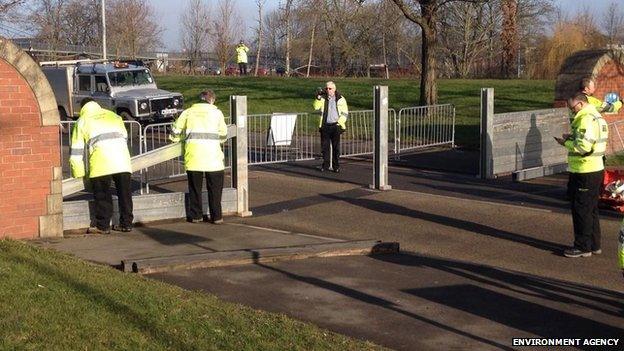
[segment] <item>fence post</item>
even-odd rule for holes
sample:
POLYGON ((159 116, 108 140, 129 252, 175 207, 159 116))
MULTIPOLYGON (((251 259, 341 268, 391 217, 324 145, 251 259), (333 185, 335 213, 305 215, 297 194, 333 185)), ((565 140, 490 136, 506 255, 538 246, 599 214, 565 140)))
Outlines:
POLYGON ((248 164, 248 155, 247 150, 248 146, 247 135, 247 103, 246 96, 230 96, 231 123, 236 125, 237 133, 232 143, 232 185, 237 191, 237 215, 243 217, 251 216, 252 214, 249 209, 248 164))
POLYGON ((374 148, 373 159, 374 163, 373 170, 373 184, 369 187, 379 190, 390 190, 391 186, 388 183, 388 96, 388 86, 374 86, 374 148))
POLYGON ((493 132, 494 102, 494 88, 482 88, 481 93, 480 144, 480 160, 479 177, 482 179, 494 179, 493 166, 492 140, 493 132))

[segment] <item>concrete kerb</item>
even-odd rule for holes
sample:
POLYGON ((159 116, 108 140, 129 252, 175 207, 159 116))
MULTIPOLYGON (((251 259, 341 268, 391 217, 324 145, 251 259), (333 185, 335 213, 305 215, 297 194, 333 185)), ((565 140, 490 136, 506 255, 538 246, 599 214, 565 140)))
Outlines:
POLYGON ((399 242, 385 242, 369 240, 361 240, 359 241, 335 242, 295 246, 253 249, 246 249, 205 253, 185 255, 139 259, 126 259, 121 261, 121 269, 125 272, 130 272, 146 274, 160 273, 183 269, 190 269, 209 268, 257 263, 265 263, 289 260, 295 260, 316 257, 329 257, 362 255, 399 254, 399 242))

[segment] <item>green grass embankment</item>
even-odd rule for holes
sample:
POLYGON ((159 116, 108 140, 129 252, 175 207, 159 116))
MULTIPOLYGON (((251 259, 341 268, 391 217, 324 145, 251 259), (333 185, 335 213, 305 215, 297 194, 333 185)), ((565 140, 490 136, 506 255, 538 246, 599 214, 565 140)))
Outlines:
POLYGON ((27 243, 0 239, 0 350, 254 350, 375 350, 380 348, 372 344, 354 340, 284 316, 255 310, 239 305, 224 302, 213 296, 189 291, 145 278, 139 275, 122 273, 113 269, 88 263, 64 254, 34 247, 27 243))

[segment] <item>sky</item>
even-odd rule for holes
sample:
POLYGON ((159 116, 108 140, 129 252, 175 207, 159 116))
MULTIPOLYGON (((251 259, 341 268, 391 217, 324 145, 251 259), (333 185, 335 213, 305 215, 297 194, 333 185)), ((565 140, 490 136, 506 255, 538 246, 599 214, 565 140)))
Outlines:
MULTIPOLYGON (((163 42, 168 50, 175 50, 180 48, 179 42, 180 42, 179 24, 180 16, 186 4, 186 0, 148 0, 153 6, 161 20, 161 24, 164 30, 163 35, 163 42)), ((236 9, 244 24, 244 35, 251 35, 256 25, 257 17, 257 6, 255 0, 234 0, 236 9)), ((265 10, 263 9, 264 14, 279 7, 280 0, 266 0, 265 10)), ((212 11, 216 11, 216 6, 219 0, 206 0, 212 11)), ((243 39, 247 36, 235 40, 243 39)))
MULTIPOLYGON (((181 49, 179 27, 180 16, 187 1, 185 0, 148 0, 149 3, 153 5, 157 17, 163 29, 162 39, 163 45, 163 49, 169 51, 176 51, 181 49)), ((553 0, 555 4, 564 8, 572 17, 585 8, 591 9, 598 20, 610 3, 623 3, 624 0, 553 0)), ((255 0, 234 0, 237 14, 241 17, 244 25, 241 31, 241 38, 236 38, 237 42, 240 39, 251 39, 257 19, 257 8, 255 0)), ((279 7, 280 0, 266 0, 265 14, 266 13, 279 7)), ((219 0, 206 0, 213 11, 216 11, 216 6, 219 0)), ((3 33, 0 25, 0 35, 8 35, 3 33)))
MULTIPOLYGON (((176 50, 180 48, 179 20, 180 15, 184 9, 185 0, 149 0, 157 12, 164 30, 163 35, 163 44, 167 50, 176 50)), ((602 14, 609 4, 613 2, 620 3, 624 0, 554 0, 554 3, 567 9, 569 14, 573 16, 579 11, 585 8, 589 8, 593 10, 597 19, 602 14)), ((243 21, 246 38, 252 35, 257 19, 257 7, 254 0, 235 0, 235 4, 238 13, 243 21)), ((271 10, 278 8, 280 0, 267 0, 265 13, 271 10)), ((206 0, 214 11, 218 0, 206 0)))

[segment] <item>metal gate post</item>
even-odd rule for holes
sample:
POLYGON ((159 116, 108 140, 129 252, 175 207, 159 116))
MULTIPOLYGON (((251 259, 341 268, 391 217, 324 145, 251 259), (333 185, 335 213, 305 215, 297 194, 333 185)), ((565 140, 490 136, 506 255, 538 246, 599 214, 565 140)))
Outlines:
POLYGON ((374 133, 373 174, 373 183, 370 188, 380 190, 390 190, 391 186, 388 183, 388 96, 388 86, 374 86, 374 133))
POLYGON ((481 88, 481 112, 480 135, 480 160, 479 177, 482 179, 491 179, 495 178, 493 168, 493 153, 492 146, 493 128, 494 106, 494 88, 481 88))
POLYGON ((253 214, 249 210, 248 160, 247 121, 247 103, 246 96, 230 96, 231 123, 236 125, 236 137, 233 138, 232 146, 232 185, 237 191, 237 215, 243 217, 251 216, 253 214))

